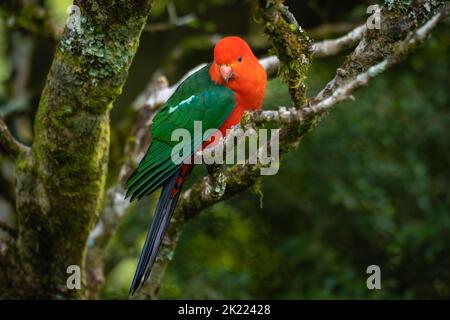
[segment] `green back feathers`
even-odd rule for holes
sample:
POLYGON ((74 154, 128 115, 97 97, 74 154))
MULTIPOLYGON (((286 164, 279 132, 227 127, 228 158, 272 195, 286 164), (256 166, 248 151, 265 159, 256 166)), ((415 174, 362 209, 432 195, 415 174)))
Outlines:
POLYGON ((203 132, 209 129, 218 129, 230 115, 235 105, 234 94, 230 89, 217 85, 211 81, 209 74, 209 64, 186 79, 177 89, 155 116, 151 129, 152 137, 152 143, 137 169, 131 176, 127 182, 127 197, 131 195, 131 201, 149 194, 158 188, 180 168, 182 164, 176 164, 171 160, 172 148, 180 141, 172 141, 171 137, 174 130, 181 128, 187 129, 191 135, 191 154, 183 156, 190 157, 193 152, 201 147, 203 140, 194 141, 194 121, 202 121, 202 128, 203 132))

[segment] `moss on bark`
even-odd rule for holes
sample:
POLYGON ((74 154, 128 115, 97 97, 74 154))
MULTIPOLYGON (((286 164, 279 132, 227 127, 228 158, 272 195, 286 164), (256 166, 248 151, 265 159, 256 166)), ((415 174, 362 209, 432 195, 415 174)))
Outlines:
POLYGON ((269 37, 272 46, 271 53, 277 56, 280 60, 280 72, 287 84, 294 106, 299 108, 305 105, 306 101, 306 87, 305 82, 309 67, 311 64, 311 42, 307 34, 298 24, 294 17, 283 4, 283 1, 279 0, 274 1, 260 0, 259 6, 265 32, 269 37))
POLYGON ((0 279, 0 293, 6 298, 78 298, 83 296, 83 290, 69 290, 66 285, 67 277, 66 270, 69 265, 77 265, 81 267, 83 279, 85 275, 83 266, 87 239, 103 204, 109 147, 109 111, 122 89, 127 77, 127 72, 138 47, 141 32, 146 22, 151 6, 152 0, 130 1, 103 1, 81 0, 74 3, 80 7, 82 16, 80 30, 66 28, 56 49, 54 58, 40 102, 35 122, 35 136, 31 155, 20 157, 17 161, 17 187, 18 236, 12 266, 15 270, 5 270, 0 279))

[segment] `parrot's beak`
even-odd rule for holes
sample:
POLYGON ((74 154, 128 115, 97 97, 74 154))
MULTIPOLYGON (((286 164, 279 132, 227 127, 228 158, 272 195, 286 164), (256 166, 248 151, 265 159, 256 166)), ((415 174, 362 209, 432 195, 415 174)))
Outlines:
POLYGON ((219 65, 219 68, 220 74, 225 82, 226 84, 233 76, 233 70, 231 66, 229 65, 219 65))

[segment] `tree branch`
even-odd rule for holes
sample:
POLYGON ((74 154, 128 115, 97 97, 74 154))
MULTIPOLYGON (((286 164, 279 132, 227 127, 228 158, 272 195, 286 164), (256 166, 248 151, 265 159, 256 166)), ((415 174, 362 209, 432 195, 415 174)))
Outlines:
POLYGON ((307 34, 298 24, 294 16, 290 12, 287 7, 282 4, 282 1, 275 1, 259 0, 259 13, 262 19, 265 33, 269 36, 269 40, 272 45, 271 51, 277 56, 280 61, 280 72, 288 86, 294 107, 299 108, 305 104, 306 100, 306 88, 305 81, 308 69, 311 62, 312 44, 307 34))
POLYGON ((12 160, 16 160, 20 155, 28 152, 29 148, 17 141, 12 135, 2 117, 0 117, 0 147, 12 160))
POLYGON ((164 31, 183 26, 188 26, 195 22, 199 18, 194 14, 190 14, 180 17, 178 16, 175 5, 174 5, 173 1, 168 1, 167 5, 167 9, 169 17, 169 21, 165 22, 157 23, 150 23, 145 27, 145 31, 152 32, 157 32, 164 31))
POLYGON ((335 56, 344 51, 348 50, 352 48, 358 44, 366 30, 366 25, 361 25, 349 32, 345 35, 336 39, 330 40, 326 40, 313 44, 312 49, 312 54, 314 58, 325 58, 335 56))

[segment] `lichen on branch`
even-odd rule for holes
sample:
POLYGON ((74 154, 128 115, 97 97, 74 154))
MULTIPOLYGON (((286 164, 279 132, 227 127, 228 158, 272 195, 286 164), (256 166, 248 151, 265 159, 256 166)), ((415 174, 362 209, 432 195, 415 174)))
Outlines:
POLYGON ((128 75, 128 69, 137 50, 141 33, 146 23, 152 0, 125 1, 89 0, 79 0, 74 2, 81 10, 82 23, 79 32, 66 27, 56 51, 40 101, 34 128, 35 133, 31 156, 18 158, 16 162, 16 204, 19 223, 17 245, 14 256, 13 268, 5 268, 0 275, 0 293, 2 297, 23 298, 80 298, 85 292, 66 288, 67 266, 78 265, 85 277, 84 260, 88 236, 103 206, 110 139, 109 134, 109 112, 115 100, 121 92, 128 75))

